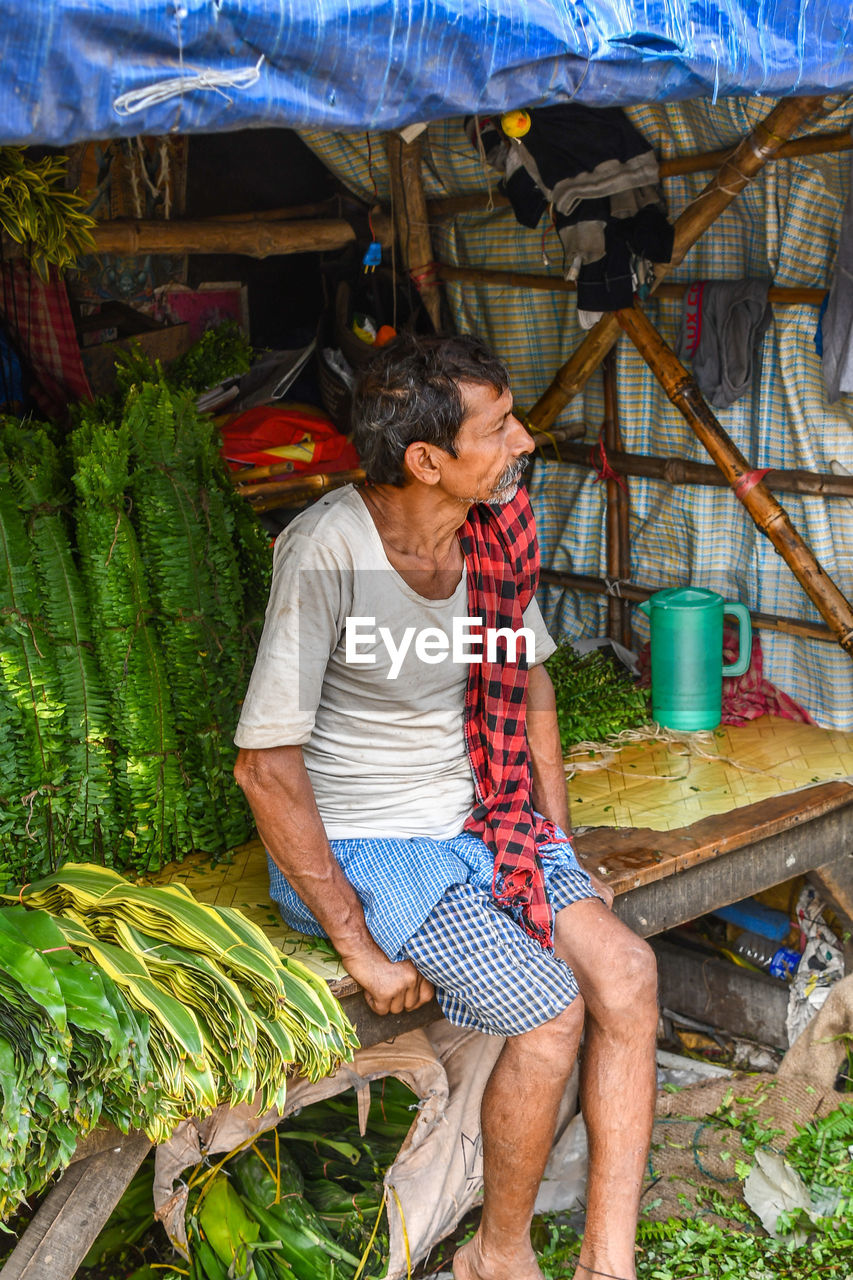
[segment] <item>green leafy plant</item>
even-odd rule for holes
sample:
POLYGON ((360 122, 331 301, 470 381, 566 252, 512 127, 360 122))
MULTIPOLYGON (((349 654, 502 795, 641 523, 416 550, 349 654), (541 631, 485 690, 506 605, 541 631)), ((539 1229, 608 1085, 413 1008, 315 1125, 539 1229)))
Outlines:
POLYGON ((85 203, 80 196, 64 189, 68 158, 61 156, 47 156, 39 160, 32 160, 23 147, 8 146, 0 148, 0 229, 16 243, 23 246, 40 278, 47 280, 50 266, 63 270, 74 265, 78 258, 93 250, 94 242, 91 232, 96 223, 85 211, 85 203))
POLYGON ((598 650, 582 655, 578 654, 569 641, 564 641, 544 664, 554 685, 562 750, 566 753, 578 742, 599 742, 626 729, 637 728, 650 722, 650 702, 648 692, 639 688, 629 673, 612 657, 598 650))

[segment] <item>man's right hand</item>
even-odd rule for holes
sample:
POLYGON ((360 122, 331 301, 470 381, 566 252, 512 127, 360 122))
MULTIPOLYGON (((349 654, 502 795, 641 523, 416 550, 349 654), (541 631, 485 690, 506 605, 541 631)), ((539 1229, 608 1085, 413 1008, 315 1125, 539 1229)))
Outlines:
POLYGON ((389 961, 377 947, 375 952, 360 952, 353 955, 340 956, 348 973, 362 988, 367 1004, 377 1015, 396 1014, 416 1009, 433 998, 434 989, 431 983, 419 973, 409 959, 396 962, 389 961))

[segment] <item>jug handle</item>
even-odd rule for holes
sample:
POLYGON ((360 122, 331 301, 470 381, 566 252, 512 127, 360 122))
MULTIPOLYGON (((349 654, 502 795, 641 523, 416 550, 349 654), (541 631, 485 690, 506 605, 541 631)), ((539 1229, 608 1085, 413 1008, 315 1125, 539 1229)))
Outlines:
POLYGON ((649 618, 651 614, 651 605, 648 599, 637 604, 637 609, 649 618))
POLYGON ((752 627, 749 612, 745 606, 739 603, 726 603, 724 607, 724 615, 730 615, 736 617, 739 622, 739 653, 736 662, 722 665, 722 676, 736 676, 744 674, 748 670, 751 660, 752 627))

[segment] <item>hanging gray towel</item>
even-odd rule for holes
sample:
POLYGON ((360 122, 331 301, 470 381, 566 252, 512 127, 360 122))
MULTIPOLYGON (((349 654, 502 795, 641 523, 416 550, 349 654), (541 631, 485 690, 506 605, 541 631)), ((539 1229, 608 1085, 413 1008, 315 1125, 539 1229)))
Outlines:
POLYGON ((821 321, 822 341, 822 366, 828 401, 831 405, 839 400, 841 393, 853 392, 853 160, 851 160, 851 187, 842 217, 835 271, 825 313, 821 321))
POLYGON ((758 347, 771 319, 767 280, 748 279, 735 281, 698 281, 691 284, 685 293, 678 349, 679 358, 690 361, 695 379, 704 396, 716 408, 727 408, 748 392, 751 386, 758 347))

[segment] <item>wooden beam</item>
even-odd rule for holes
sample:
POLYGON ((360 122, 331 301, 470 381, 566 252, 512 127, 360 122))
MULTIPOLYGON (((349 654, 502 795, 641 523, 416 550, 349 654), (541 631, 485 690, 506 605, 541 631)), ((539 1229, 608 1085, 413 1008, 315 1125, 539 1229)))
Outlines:
POLYGON ((48 1193, 20 1240, 0 1271, 0 1280, 68 1280, 76 1274, 81 1263, 151 1147, 150 1141, 139 1132, 127 1136, 119 1135, 119 1141, 100 1153, 72 1164, 48 1193))
MULTIPOLYGON (((773 160, 789 159, 818 154, 837 153, 853 149, 853 137, 848 130, 812 134, 808 137, 787 142, 780 146, 773 160)), ((427 211, 431 222, 467 213, 486 213, 492 207, 503 208, 509 206, 509 200, 495 191, 491 196, 491 207, 485 192, 476 194, 439 198, 427 202, 427 211)), ((658 164, 661 178, 718 169, 734 152, 736 145, 711 151, 661 159, 658 164)))
POLYGON ((786 1020, 789 992, 787 984, 768 975, 739 968, 722 957, 657 939, 651 944, 658 963, 659 997, 661 1007, 709 1024, 722 1031, 751 1039, 783 1050, 787 1048, 786 1020))
MULTIPOLYGON (((658 287, 670 270, 680 264, 686 254, 710 226, 770 160, 774 159, 791 134, 819 109, 823 99, 819 97, 785 98, 752 131, 738 146, 713 179, 693 202, 680 214, 675 223, 675 241, 671 263, 657 265, 653 290, 658 287)), ((557 373, 552 383, 530 412, 531 422, 539 429, 547 429, 569 402, 577 395, 619 337, 619 323, 614 314, 607 314, 593 327, 570 359, 557 373)))
MULTIPOLYGON (((93 230, 94 252, 124 255, 151 254, 232 254, 259 258, 300 253, 329 251, 343 248, 356 240, 356 233, 349 223, 339 218, 279 221, 226 219, 154 221, 111 220, 100 224, 93 230)), ((386 218, 373 221, 376 233, 382 243, 388 243, 390 227, 386 218)))
POLYGON ((398 133, 387 133, 384 138, 391 186, 394 230, 402 260, 406 270, 419 292, 436 333, 441 330, 441 294, 434 266, 431 238, 422 174, 422 134, 406 143, 398 133))
MULTIPOLYGON (((577 293, 577 283, 554 275, 497 270, 478 267, 462 267, 438 262, 437 267, 439 275, 444 281, 479 284, 504 288, 522 288, 538 291, 577 293)), ((768 290, 768 300, 773 304, 787 306, 806 304, 820 307, 829 291, 822 287, 796 286, 771 286, 768 290)), ((657 296, 669 299, 681 299, 689 287, 688 282, 670 282, 661 284, 655 291, 657 296)))
POLYGON ((853 656, 853 608, 823 568, 794 527, 787 513, 730 438, 706 403, 692 377, 642 311, 635 307, 616 312, 616 321, 627 333, 660 382, 665 392, 704 446, 761 532, 768 537, 835 635, 842 648, 853 656))
MULTIPOLYGON (((672 485, 692 485, 728 488, 729 483, 716 465, 675 457, 668 458, 607 450, 607 462, 618 475, 649 478, 663 481, 672 485)), ((764 483, 772 490, 826 498, 853 498, 853 476, 814 472, 803 469, 770 469, 764 477, 764 483)), ((549 455, 565 463, 591 469, 598 469, 592 457, 592 445, 569 441, 558 445, 558 449, 549 449, 549 455)), ((545 448, 545 437, 540 437, 545 448)))
MULTIPOLYGON (((835 643, 836 637, 828 627, 796 618, 750 610, 750 617, 754 628, 774 631, 829 643, 835 643)), ((540 583, 597 595, 610 595, 614 589, 613 584, 605 578, 553 570, 543 569, 540 574, 540 583)), ((618 593, 627 601, 638 602, 645 600, 662 588, 619 581, 618 593)))

